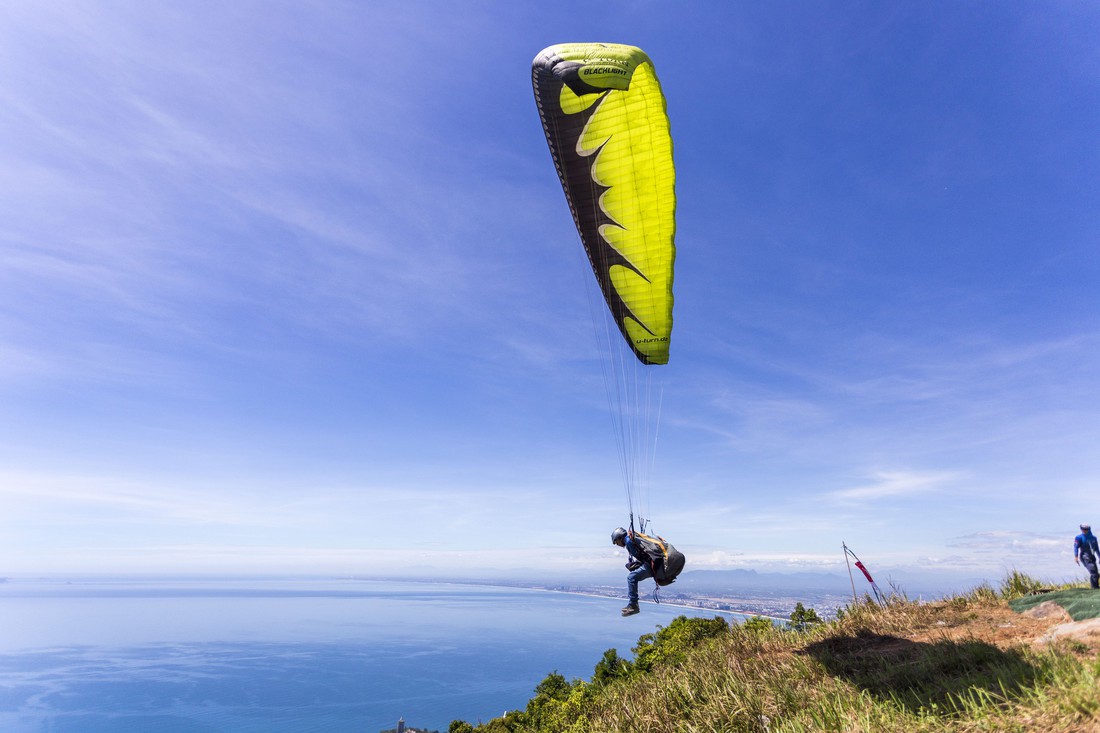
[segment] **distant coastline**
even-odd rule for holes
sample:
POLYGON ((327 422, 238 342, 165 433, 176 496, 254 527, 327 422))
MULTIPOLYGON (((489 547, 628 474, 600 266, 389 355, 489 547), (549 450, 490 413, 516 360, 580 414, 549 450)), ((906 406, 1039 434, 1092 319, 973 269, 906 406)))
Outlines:
MULTIPOLYGON (((656 602, 648 601, 643 598, 639 600, 643 603, 692 610, 705 610, 725 614, 746 617, 761 617, 779 621, 787 621, 788 617, 775 616, 757 612, 744 610, 735 610, 731 608, 714 608, 693 603, 688 603, 681 599, 656 602)), ((567 590, 534 586, 525 586, 529 589, 544 592, 608 599, 618 597, 609 593, 602 593, 591 590, 567 590)), ((504 586, 508 587, 518 587, 516 586, 504 586)))
MULTIPOLYGON (((815 608, 825 616, 832 616, 836 610, 851 601, 847 596, 813 591, 778 593, 768 590, 754 591, 748 590, 733 595, 720 592, 690 593, 685 592, 669 593, 662 591, 668 597, 657 603, 641 598, 642 603, 695 611, 705 611, 744 617, 759 617, 786 622, 797 603, 815 608)), ((415 580, 410 578, 400 580, 410 582, 436 582, 460 585, 471 585, 521 589, 606 599, 623 599, 625 589, 617 586, 589 585, 542 584, 490 579, 447 579, 415 580)))

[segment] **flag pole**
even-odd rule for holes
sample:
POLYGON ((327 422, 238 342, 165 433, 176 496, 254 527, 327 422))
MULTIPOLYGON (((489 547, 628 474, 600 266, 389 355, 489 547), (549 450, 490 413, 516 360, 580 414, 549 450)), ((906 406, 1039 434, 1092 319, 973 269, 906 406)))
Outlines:
POLYGON ((844 556, 849 576, 853 594, 853 603, 858 603, 858 600, 854 583, 854 581, 848 556, 849 551, 844 542, 842 540, 842 547, 844 551, 844 556))

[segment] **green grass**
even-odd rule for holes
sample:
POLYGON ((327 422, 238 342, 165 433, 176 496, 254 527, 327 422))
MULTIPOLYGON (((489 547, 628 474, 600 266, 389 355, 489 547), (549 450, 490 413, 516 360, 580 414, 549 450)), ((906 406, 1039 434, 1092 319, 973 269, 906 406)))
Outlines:
POLYGON ((1073 587, 1056 590, 1050 592, 1025 596, 1014 598, 1009 601, 1009 606, 1018 612, 1022 612, 1048 601, 1053 602, 1065 608, 1073 620, 1077 621, 1100 617, 1100 590, 1088 588, 1073 587))
POLYGON ((634 663, 608 652, 589 681, 548 676, 525 709, 476 727, 455 721, 451 732, 515 733, 789 733, 819 731, 886 733, 949 731, 1100 731, 1100 664, 1093 649, 1077 641, 1036 650, 1023 637, 1010 644, 981 637, 981 620, 1006 612, 1006 600, 1037 583, 1014 571, 997 592, 988 586, 935 604, 918 604, 895 593, 883 608, 871 602, 850 606, 837 620, 792 631, 755 624, 729 626, 720 620, 678 618, 667 628, 639 640, 634 663))

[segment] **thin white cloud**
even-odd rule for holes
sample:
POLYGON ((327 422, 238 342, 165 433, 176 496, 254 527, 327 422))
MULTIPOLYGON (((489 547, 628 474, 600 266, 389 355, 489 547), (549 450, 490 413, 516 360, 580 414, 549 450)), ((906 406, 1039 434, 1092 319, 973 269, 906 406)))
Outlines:
POLYGON ((736 553, 714 549, 696 549, 686 544, 685 551, 690 550, 691 569, 706 570, 731 569, 748 569, 770 572, 793 571, 833 571, 844 566, 841 553, 825 554, 812 552, 784 551, 757 552, 753 551, 736 553))
POLYGON ((724 436, 731 449, 753 453, 781 451, 800 460, 822 461, 853 451, 886 463, 951 452, 967 446, 976 450, 1027 451, 1037 435, 1097 435, 1098 424, 1092 418, 1097 404, 1093 376, 1080 366, 1100 359, 1100 338, 1093 333, 1070 333, 1053 338, 1018 342, 994 339, 990 335, 952 334, 949 341, 931 341, 919 334, 908 340, 880 334, 862 335, 858 344, 843 342, 810 343, 811 357, 803 350, 785 356, 769 342, 753 338, 726 356, 754 370, 764 369, 783 380, 764 389, 757 380, 747 381, 736 372, 693 376, 700 393, 713 395, 714 414, 708 423, 699 417, 707 413, 697 410, 690 423, 724 436), (1051 432, 1058 421, 1065 427, 1051 432))
MULTIPOLYGON (((454 544, 456 537, 466 537, 465 545, 477 548, 516 547, 542 520, 551 503, 544 491, 509 487, 493 489, 467 487, 452 483, 435 488, 396 485, 362 484, 331 485, 302 478, 250 479, 246 483, 223 480, 140 479, 105 476, 8 471, 0 474, 0 493, 6 508, 2 522, 14 527, 35 526, 41 533, 52 533, 58 547, 80 542, 96 526, 160 527, 178 537, 232 536, 236 530, 259 536, 279 536, 294 545, 324 537, 338 543, 415 547, 428 550, 454 544)), ((570 529, 581 525, 567 513, 554 510, 561 527, 546 528, 538 534, 543 538, 603 537, 604 531, 570 529)))
POLYGON ((182 544, 158 543, 117 545, 74 545, 61 552, 40 550, 32 557, 17 549, 7 552, 6 572, 23 572, 34 569, 52 572, 99 572, 108 567, 113 572, 171 573, 175 572, 312 574, 343 573, 368 576, 488 577, 506 575, 533 580, 602 574, 617 580, 621 565, 610 550, 579 547, 516 547, 501 549, 442 550, 394 546, 384 543, 371 543, 371 535, 365 535, 361 543, 355 547, 288 542, 274 544, 229 542, 221 544, 199 542, 182 544), (556 558, 552 567, 545 564, 548 556, 556 558))
MULTIPOLYGON (((268 33, 253 34, 258 5, 223 9, 225 16, 211 35, 206 17, 168 9, 152 15, 123 7, 102 15, 73 6, 6 13, 21 32, 7 49, 37 76, 35 83, 8 90, 0 139, 20 143, 0 146, 8 195, 6 272, 18 274, 18 288, 4 288, 24 327, 7 336, 21 351, 43 361, 77 366, 84 343, 116 340, 115 326, 138 327, 151 357, 181 343, 199 358, 208 350, 231 349, 259 356, 272 346, 220 318, 222 313, 249 311, 254 319, 299 339, 371 343, 377 352, 392 342, 419 346, 430 327, 443 339, 465 320, 485 322, 515 286, 495 271, 491 251, 454 245, 470 239, 484 245, 486 210, 503 223, 514 208, 493 206, 511 187, 467 170, 439 170, 436 160, 484 162, 486 155, 520 157, 511 151, 476 150, 445 136, 452 128, 428 124, 439 87, 457 86, 462 68, 437 65, 418 50, 426 44, 456 45, 456 36, 393 6, 356 10, 333 6, 310 9, 310 35, 296 34, 299 11, 262 12, 268 33), (272 73, 290 54, 329 58, 323 74, 307 64, 299 73, 272 73), (416 85, 377 70, 394 66, 431 69, 416 85), (81 323, 43 322, 50 313, 80 313, 81 323), (81 107, 50 89, 81 89, 81 107), (46 47, 58 49, 56 63, 36 63, 46 47), (168 15, 173 34, 158 33, 168 15), (485 303, 496 287, 502 291, 495 303, 485 303)), ((91 371, 72 368, 72 375, 110 372, 113 362, 105 358, 91 371)), ((481 33, 473 12, 462 16, 472 34, 481 33)))
POLYGON ((987 530, 950 539, 947 543, 947 547, 963 549, 970 551, 987 552, 1002 554, 1010 552, 1032 552, 1047 553, 1053 551, 1069 551, 1071 543, 1066 537, 1050 533, 1015 530, 987 530))
POLYGON ((107 518, 100 517, 99 521, 174 521, 234 525, 254 523, 261 514, 244 506, 247 502, 229 492, 188 490, 178 485, 165 486, 124 479, 75 475, 18 473, 6 472, 0 475, 0 495, 6 498, 8 521, 33 522, 43 515, 56 518, 64 524, 70 523, 64 517, 80 517, 91 508, 109 511, 107 518))
POLYGON ((839 501, 864 501, 904 497, 929 493, 941 490, 948 484, 958 481, 963 476, 952 472, 918 472, 894 470, 876 472, 870 478, 870 483, 828 492, 827 497, 839 501))

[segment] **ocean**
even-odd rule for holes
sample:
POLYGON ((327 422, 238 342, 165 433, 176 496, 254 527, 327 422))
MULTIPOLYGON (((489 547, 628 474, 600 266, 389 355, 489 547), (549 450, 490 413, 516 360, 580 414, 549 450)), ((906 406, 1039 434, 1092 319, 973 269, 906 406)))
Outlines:
POLYGON ((11 733, 371 733, 393 728, 402 717, 411 726, 445 732, 452 720, 484 721, 525 705, 535 686, 551 672, 588 679, 606 649, 615 648, 627 658, 638 637, 682 614, 713 616, 713 612, 644 603, 642 614, 624 619, 618 616, 623 600, 535 590, 460 584, 347 580, 12 580, 0 584, 0 731, 11 733))

